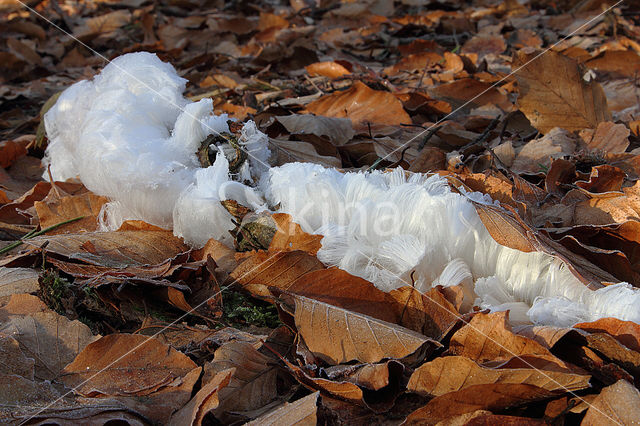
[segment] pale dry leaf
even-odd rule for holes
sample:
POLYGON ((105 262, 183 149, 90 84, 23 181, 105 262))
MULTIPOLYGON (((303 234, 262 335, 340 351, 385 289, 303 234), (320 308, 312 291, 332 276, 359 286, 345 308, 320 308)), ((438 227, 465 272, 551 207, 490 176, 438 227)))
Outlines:
POLYGON ((13 294, 28 293, 33 293, 39 290, 40 286, 38 281, 39 277, 38 273, 34 269, 26 268, 12 268, 0 267, 0 297, 5 297, 13 294))
POLYGON ((561 127, 569 131, 580 130, 586 128, 596 128, 599 123, 611 120, 611 115, 607 106, 607 100, 601 86, 595 80, 585 81, 583 76, 587 70, 575 60, 553 51, 549 51, 541 55, 533 49, 524 49, 515 53, 512 62, 512 70, 519 70, 515 75, 519 86, 519 93, 518 104, 533 126, 541 132, 546 134, 555 127, 561 127))
POLYGON ((612 153, 621 153, 625 152, 629 145, 629 139, 630 131, 628 127, 623 124, 616 124, 610 121, 599 123, 595 129, 584 129, 579 132, 580 137, 589 149, 612 153))
POLYGON ((88 231, 96 231, 98 227, 98 217, 103 206, 108 200, 107 198, 88 192, 83 194, 63 197, 49 202, 45 201, 36 201, 34 205, 42 229, 49 227, 74 218, 83 217, 82 219, 61 226, 49 232, 48 235, 88 231))
POLYGON ((326 61, 324 62, 317 62, 306 66, 305 68, 311 76, 322 76, 333 79, 339 78, 346 75, 349 75, 351 72, 346 68, 342 65, 336 62, 330 61, 326 61))
POLYGON ((594 399, 585 416, 581 424, 582 426, 626 425, 636 424, 640 418, 640 392, 632 385, 624 380, 619 380, 614 384, 603 389, 599 395, 594 399))
POLYGON ((168 424, 174 426, 187 425, 200 426, 206 414, 218 407, 219 403, 219 399, 218 394, 221 389, 228 385, 234 372, 233 368, 219 373, 201 388, 193 398, 183 407, 172 415, 168 424))
POLYGON ((397 125, 411 123, 411 119, 402 106, 401 102, 391 93, 371 89, 363 83, 356 81, 351 88, 344 91, 325 95, 319 99, 307 105, 307 111, 319 115, 340 118, 350 118, 355 128, 366 127, 366 123, 389 125, 397 125))
POLYGON ((317 356, 333 364, 337 364, 355 360, 368 363, 374 363, 386 358, 400 359, 411 355, 423 347, 430 349, 437 348, 439 344, 423 335, 397 325, 376 319, 366 315, 353 312, 299 295, 287 295, 288 303, 292 308, 297 329, 310 350, 317 356))
POLYGON ((274 118, 283 125, 290 134, 311 134, 328 137, 334 144, 339 146, 343 145, 355 136, 355 132, 352 126, 351 120, 347 118, 340 118, 319 116, 308 114, 296 114, 287 116, 278 116, 274 118))
POLYGON ((242 257, 242 261, 231 273, 231 277, 237 281, 243 288, 255 295, 266 297, 270 296, 269 286, 286 289, 297 279, 308 272, 325 268, 323 264, 314 256, 302 251, 284 251, 278 252, 259 251, 248 253, 242 257))
POLYGON ((300 225, 294 222, 291 216, 285 213, 274 213, 272 217, 276 225, 276 231, 269 246, 269 251, 289 251, 300 250, 308 253, 315 256, 321 247, 321 241, 323 237, 320 235, 308 234, 301 229, 300 225))
POLYGON ((290 403, 286 403, 270 412, 246 424, 248 426, 294 425, 301 426, 313 426, 317 424, 317 406, 320 392, 316 392, 290 403))
POLYGON ((559 128, 548 129, 546 135, 541 138, 532 140, 525 145, 520 151, 513 162, 512 171, 521 174, 526 173, 533 174, 542 172, 548 169, 551 165, 553 159, 560 158, 573 154, 577 146, 575 137, 569 131, 559 128))
POLYGON ((270 139, 272 146, 276 148, 277 157, 276 164, 280 165, 292 162, 310 162, 322 165, 326 167, 341 167, 342 163, 341 160, 333 156, 328 156, 319 154, 314 145, 308 142, 300 141, 293 141, 278 139, 270 139))
POLYGON ((35 378, 50 380, 59 378, 65 366, 75 358, 77 354, 98 337, 94 336, 86 325, 77 320, 72 321, 52 311, 48 310, 43 312, 37 312, 26 315, 10 315, 8 321, 3 324, 2 331, 10 335, 20 343, 20 347, 25 355, 36 360, 35 367, 35 378))
POLYGON ((232 341, 223 345, 215 351, 214 360, 209 363, 205 364, 205 371, 203 377, 203 383, 207 383, 215 377, 220 372, 233 368, 235 371, 228 385, 219 391, 219 397, 220 405, 213 412, 217 419, 224 422, 230 421, 229 412, 248 411, 256 410, 266 405, 277 398, 278 365, 273 359, 259 352, 251 342, 232 341))
POLYGON ((92 232, 35 237, 28 240, 30 246, 40 247, 46 242, 48 242, 44 251, 95 265, 117 268, 135 265, 158 264, 183 252, 188 251, 188 247, 170 231, 124 231, 120 230, 107 232, 92 232))
MULTIPOLYGON (((469 323, 456 332, 451 339, 449 353, 467 357, 478 362, 493 361, 502 359, 506 360, 518 355, 540 355, 555 358, 550 351, 532 339, 513 333, 508 323, 508 312, 477 313, 469 323)), ((557 365, 564 366, 564 362, 557 358, 557 365)))
POLYGON ((574 391, 589 387, 590 376, 577 374, 538 370, 531 368, 507 369, 497 369, 482 367, 472 360, 468 358, 457 356, 440 357, 417 368, 412 375, 407 386, 408 390, 424 396, 438 396, 453 392, 475 385, 500 383, 527 384, 551 391, 564 389, 574 391))
POLYGON ((88 39, 103 34, 112 32, 129 23, 131 20, 132 14, 127 10, 118 10, 84 20, 81 26, 74 28, 73 33, 76 38, 88 39))
POLYGON ((3 361, 0 365, 0 374, 9 375, 18 375, 23 377, 28 380, 34 380, 35 362, 34 358, 29 358, 23 353, 17 340, 8 335, 0 335, 0 357, 3 361))
POLYGON ((114 396, 149 395, 164 387, 173 386, 173 382, 182 378, 199 367, 185 355, 153 338, 141 335, 127 334, 112 334, 104 337, 88 345, 84 349, 64 370, 63 380, 66 385, 74 388, 77 393, 88 397, 105 396, 114 396))
POLYGON ((470 386, 461 390, 444 394, 433 399, 423 407, 415 411, 408 416, 403 425, 434 425, 441 421, 451 417, 473 412, 477 410, 501 411, 507 408, 525 405, 532 402, 546 399, 560 393, 552 392, 527 384, 514 384, 496 383, 470 386))

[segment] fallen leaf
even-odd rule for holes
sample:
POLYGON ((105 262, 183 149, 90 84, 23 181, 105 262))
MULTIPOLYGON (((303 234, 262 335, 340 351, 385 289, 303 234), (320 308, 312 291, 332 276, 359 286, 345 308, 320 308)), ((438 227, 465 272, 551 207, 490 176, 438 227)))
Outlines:
POLYGON ((316 255, 321 246, 320 241, 324 238, 320 235, 309 234, 301 230, 300 225, 294 222, 291 216, 285 213, 276 213, 271 216, 275 222, 276 228, 276 232, 269 246, 269 251, 293 251, 298 250, 306 252, 312 255, 316 255))
POLYGON ((168 259, 188 250, 187 246, 170 231, 127 231, 120 230, 107 232, 92 232, 35 237, 28 240, 28 245, 34 247, 41 247, 45 242, 49 242, 44 251, 54 254, 93 265, 115 268, 119 268, 136 265, 159 264, 168 259))
POLYGON ((385 125, 397 125, 411 123, 411 119, 402 107, 402 103, 391 93, 372 89, 357 80, 351 88, 341 92, 337 92, 323 96, 317 100, 307 105, 307 111, 318 115, 341 118, 350 118, 355 128, 366 127, 366 123, 385 125))
POLYGON ((621 77, 634 78, 640 70, 640 55, 637 53, 630 50, 606 50, 595 57, 585 62, 585 65, 590 68, 604 73, 608 73, 610 77, 617 78, 621 77))
POLYGON ((451 104, 454 109, 461 108, 466 111, 488 104, 493 104, 504 110, 508 110, 512 107, 512 103, 508 100, 506 95, 502 93, 490 83, 484 82, 471 78, 463 78, 450 83, 440 85, 432 89, 428 90, 429 95, 436 99, 443 100, 451 104))
POLYGON ((170 420, 167 424, 175 426, 184 425, 188 425, 201 426, 204 418, 206 414, 218 407, 219 403, 219 399, 218 394, 221 389, 228 385, 234 372, 233 368, 219 373, 203 386, 193 398, 182 408, 171 416, 170 420))
POLYGON ((6 141, 0 142, 0 167, 5 168, 5 169, 11 166, 16 160, 18 158, 27 154, 26 145, 27 145, 26 141, 23 143, 10 140, 6 141))
POLYGON ((608 121, 599 123, 595 129, 584 129, 579 132, 580 137, 589 149, 612 153, 621 153, 625 152, 629 145, 629 139, 630 131, 628 127, 623 124, 618 124, 608 121))
MULTIPOLYGON (((550 351, 535 341, 523 336, 515 335, 508 324, 508 312, 479 313, 474 316, 469 323, 456 332, 451 339, 449 353, 455 355, 463 356, 479 362, 492 361, 503 359, 509 359, 515 356, 526 355, 539 355, 554 358, 550 351)), ((557 364, 564 367, 564 362, 557 358, 557 364)))
POLYGON ((316 257, 302 251, 285 251, 279 252, 260 251, 249 253, 231 273, 231 277, 236 280, 246 290, 257 296, 270 297, 269 286, 285 289, 301 276, 311 271, 326 268, 316 257))
POLYGON ((470 386, 464 389, 439 396, 433 399, 423 407, 415 411, 408 416, 403 425, 434 425, 441 421, 451 417, 480 410, 499 411, 509 408, 527 404, 531 402, 543 400, 559 394, 556 392, 552 392, 527 384, 512 384, 496 383, 470 386))
POLYGON ((326 167, 341 167, 342 163, 340 159, 333 156, 328 156, 319 154, 314 145, 310 143, 302 141, 293 141, 278 139, 270 139, 272 144, 277 150, 277 156, 276 164, 280 165, 292 162, 310 162, 323 165, 326 167))
POLYGON ((4 335, 0 335, 0 355, 4 361, 0 365, 0 375, 17 375, 29 380, 34 380, 35 364, 35 360, 26 356, 20 348, 19 342, 10 336, 4 335))
POLYGON ((88 192, 83 194, 63 197, 52 201, 53 202, 37 201, 34 204, 39 220, 42 229, 58 224, 62 222, 82 216, 82 219, 69 223, 57 228, 49 233, 49 235, 87 231, 95 231, 98 227, 98 217, 103 205, 108 202, 107 198, 88 192))
POLYGON ((518 104, 533 126, 541 132, 546 134, 556 127, 561 127, 569 131, 580 130, 587 128, 596 128, 599 123, 611 120, 611 115, 607 106, 607 101, 602 87, 595 80, 585 81, 583 76, 587 70, 575 60, 553 51, 549 51, 541 54, 532 49, 523 49, 515 53, 512 62, 512 70, 519 70, 515 74, 519 87, 519 93, 518 104))
POLYGON ((317 62, 306 66, 305 68, 308 73, 312 76, 322 76, 333 79, 339 78, 343 76, 351 74, 349 70, 342 65, 336 62, 330 61, 325 62, 317 62))
POLYGON ((315 392, 291 403, 286 403, 270 412, 261 416, 253 421, 246 423, 247 426, 296 425, 303 426, 313 426, 317 424, 317 415, 319 392, 315 392))
POLYGON ((283 125, 290 134, 313 134, 319 136, 326 136, 335 144, 339 146, 344 144, 353 138, 355 134, 350 119, 346 118, 337 118, 333 117, 317 116, 309 114, 296 114, 287 116, 278 116, 274 118, 283 125))
POLYGON ((553 159, 560 158, 572 154, 576 149, 576 139, 569 131, 559 128, 548 129, 546 135, 539 139, 535 139, 527 143, 521 150, 516 157, 511 170, 519 174, 528 173, 533 174, 542 172, 550 167, 553 159))
POLYGON ((220 421, 227 423, 237 417, 229 413, 257 410, 277 398, 277 383, 279 379, 279 372, 277 362, 256 350, 253 344, 246 342, 232 341, 223 345, 215 351, 214 360, 206 364, 202 383, 207 383, 219 373, 233 368, 235 370, 228 385, 218 391, 219 406, 213 410, 214 416, 220 421))
POLYGON ((585 426, 618 425, 634 424, 640 417, 640 393, 634 386, 623 380, 620 380, 614 384, 603 389, 599 395, 594 399, 587 412, 581 424, 585 426))
POLYGON ((127 10, 117 10, 95 17, 86 19, 80 26, 73 29, 73 33, 76 38, 80 38, 84 40, 90 39, 99 35, 112 32, 129 23, 131 20, 132 14, 127 10))
POLYGON ((593 198, 580 202, 575 205, 574 220, 575 224, 605 225, 625 222, 629 220, 638 220, 640 217, 640 180, 632 186, 622 188, 622 193, 608 193, 601 197, 594 196, 593 198))
POLYGON ((410 73, 416 71, 427 71, 436 68, 434 67, 444 61, 443 55, 433 52, 423 52, 421 53, 411 54, 402 57, 400 61, 394 65, 385 69, 384 72, 388 75, 392 76, 403 73, 410 73))
POLYGON ((609 334, 617 339, 621 343, 630 349, 640 352, 640 325, 630 321, 624 321, 614 318, 603 318, 593 322, 576 324, 574 328, 584 330, 591 333, 598 332, 604 332, 609 334))
POLYGON ((25 355, 36 360, 35 367, 35 378, 49 380, 58 379, 64 367, 75 358, 77 354, 95 339, 89 328, 84 324, 76 320, 72 321, 44 307, 36 296, 19 298, 14 295, 11 300, 15 302, 22 298, 20 305, 11 302, 0 309, 0 314, 4 319, 2 328, 3 332, 10 335, 19 342, 20 348, 25 355))
POLYGON ((591 193, 621 192, 623 182, 625 181, 626 175, 621 169, 606 164, 593 167, 588 181, 576 181, 575 185, 591 193))
POLYGON ((355 360, 368 363, 375 363, 384 358, 400 359, 413 354, 422 347, 432 348, 439 347, 438 343, 420 334, 400 326, 373 318, 369 316, 353 312, 302 296, 288 294, 281 296, 295 317, 295 321, 298 331, 311 351, 317 356, 333 364, 337 364, 355 360))
POLYGON ((514 384, 529 384, 550 391, 564 390, 569 391, 574 391, 588 388, 590 376, 550 371, 545 371, 532 368, 510 369, 501 368, 497 369, 482 367, 472 360, 468 358, 457 356, 441 357, 420 366, 412 374, 407 387, 409 391, 425 396, 438 396, 457 391, 476 385, 488 385, 497 383, 514 384))
POLYGON ((170 386, 175 381, 184 377, 193 370, 200 368, 185 355, 151 337, 131 334, 112 334, 103 337, 85 347, 71 363, 65 367, 62 379, 67 386, 74 388, 75 392, 88 397, 105 396, 114 396, 149 395, 163 387, 170 386))
POLYGON ((39 290, 40 287, 38 281, 39 275, 35 270, 27 268, 10 268, 0 267, 0 297, 9 296, 13 294, 28 293, 34 293, 39 290))

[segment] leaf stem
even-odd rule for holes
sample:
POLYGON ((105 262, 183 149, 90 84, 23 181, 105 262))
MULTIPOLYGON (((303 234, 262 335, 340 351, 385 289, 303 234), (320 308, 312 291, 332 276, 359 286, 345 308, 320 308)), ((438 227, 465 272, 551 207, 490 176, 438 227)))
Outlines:
POLYGON ((1 249, 0 250, 0 254, 4 254, 21 245, 28 239, 42 235, 63 225, 77 221, 82 219, 86 216, 80 216, 75 218, 69 219, 53 225, 39 231, 32 230, 20 239, 1 249))

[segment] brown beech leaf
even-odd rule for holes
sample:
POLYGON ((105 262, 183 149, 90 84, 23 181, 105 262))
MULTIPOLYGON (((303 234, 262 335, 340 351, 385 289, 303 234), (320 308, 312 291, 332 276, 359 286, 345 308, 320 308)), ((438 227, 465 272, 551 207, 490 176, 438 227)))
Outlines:
POLYGON ((288 425, 313 426, 317 424, 317 406, 320 392, 315 392, 291 403, 286 403, 250 422, 245 425, 250 426, 265 426, 288 425))
POLYGON ((27 142, 24 143, 11 140, 0 142, 0 167, 5 168, 5 169, 11 166, 16 160, 18 158, 26 154, 27 152, 26 148, 27 142))
POLYGON ((265 251, 250 252, 243 256, 244 260, 229 274, 234 279, 248 291, 257 296, 267 297, 271 295, 267 287, 271 286, 282 289, 286 289, 298 278, 309 272, 325 268, 323 264, 315 257, 303 251, 297 250, 293 251, 281 251, 277 252, 265 251))
MULTIPOLYGON (((456 332, 451 339, 449 353, 467 357, 478 362, 491 361, 502 359, 509 359, 515 356, 524 355, 540 355, 554 358, 550 351, 535 341, 524 336, 516 335, 508 324, 508 311, 490 313, 479 313, 474 316, 469 323, 456 332)), ((557 364, 563 367, 564 363, 557 358, 557 364)))
POLYGON ((8 303, 0 309, 0 317, 3 323, 3 332, 13 337, 20 345, 20 349, 26 356, 35 360, 35 378, 51 380, 58 378, 65 366, 75 358, 80 351, 97 338, 86 325, 77 320, 72 321, 46 308, 36 296, 26 295, 13 295, 8 303))
POLYGON ((301 229, 300 225, 294 222, 291 216, 285 213, 276 213, 271 216, 275 222, 276 228, 276 232, 269 246, 269 251, 289 251, 300 250, 308 253, 315 256, 321 247, 321 241, 323 237, 320 235, 308 234, 301 229))
POLYGON ((532 174, 540 173, 551 166, 553 159, 565 156, 571 154, 575 151, 577 144, 575 136, 566 130, 559 128, 555 128, 550 130, 541 138, 530 141, 522 148, 516 157, 512 166, 512 171, 521 174, 525 173, 532 174))
POLYGON ((94 265, 117 268, 135 265, 158 264, 183 252, 188 251, 188 247, 170 231, 126 231, 121 230, 109 232, 93 232, 34 237, 28 240, 28 244, 35 247, 40 247, 48 241, 44 251, 94 265))
POLYGON ((35 364, 35 360, 26 356, 20 348, 19 342, 10 336, 4 335, 0 335, 0 355, 4 362, 0 365, 0 374, 5 375, 18 375, 30 380, 34 380, 35 364))
POLYGON ((595 80, 585 81, 584 76, 586 69, 575 60, 553 51, 548 51, 541 55, 533 49, 523 49, 515 53, 512 62, 512 70, 520 70, 515 74, 519 87, 519 93, 518 104, 533 126, 541 132, 546 133, 555 127, 561 127, 569 131, 580 130, 587 128, 596 128, 599 123, 612 119, 607 106, 607 102, 603 89, 595 80))
POLYGON ((612 78, 621 77, 634 78, 640 69, 640 55, 631 50, 606 50, 595 57, 587 61, 585 65, 600 72, 608 73, 612 78))
POLYGON ((40 289, 39 282, 39 274, 34 269, 26 268, 8 268, 0 267, 0 297, 9 296, 13 294, 30 293, 34 293, 40 289))
POLYGON ((579 132, 581 138, 589 149, 612 153, 621 153, 625 152, 629 145, 629 139, 630 131, 628 127, 623 124, 616 124, 609 121, 599 123, 596 129, 584 129, 579 132))
POLYGON ((347 118, 340 118, 319 116, 308 114, 295 114, 293 115, 275 117, 287 130, 290 134, 310 134, 328 137, 331 142, 339 146, 343 145, 355 136, 355 132, 352 126, 351 120, 347 118))
POLYGON ((87 397, 106 396, 141 396, 151 394, 185 376, 193 370, 200 368, 186 356, 156 339, 141 335, 127 334, 114 334, 105 336, 89 345, 78 355, 74 361, 65 367, 63 381, 68 387, 74 387, 76 392, 87 397))
POLYGON ((593 196, 593 198, 580 202, 575 205, 575 215, 574 219, 576 224, 601 225, 605 225, 624 222, 628 220, 638 220, 640 217, 640 180, 632 186, 622 188, 622 193, 608 193, 601 196, 593 196))
POLYGON ((415 411, 408 416, 403 425, 434 425, 441 421, 451 417, 480 410, 498 411, 549 398, 560 393, 548 391, 529 384, 517 384, 496 383, 470 386, 461 390, 444 394, 433 399, 423 407, 415 411))
POLYGON ((351 73, 349 70, 342 65, 336 62, 330 61, 325 62, 317 62, 306 66, 305 68, 310 75, 315 76, 322 76, 327 77, 333 79, 338 78, 351 73))
POLYGON ((619 380, 614 384, 603 389, 599 395, 594 399, 587 412, 581 424, 585 426, 618 425, 629 425, 637 423, 640 416, 640 392, 632 385, 624 380, 619 380))
POLYGON ((603 193, 615 191, 619 192, 626 177, 626 173, 617 167, 606 165, 601 165, 592 168, 589 181, 576 181, 575 185, 591 193, 603 193))
POLYGON ((630 321, 624 321, 614 318, 603 318, 593 322, 585 323, 580 323, 574 326, 574 328, 584 330, 591 333, 603 332, 609 334, 617 339, 621 343, 630 349, 640 352, 640 325, 630 321))
POLYGON ((322 378, 313 377, 302 368, 292 364, 285 359, 283 362, 288 369, 299 382, 312 391, 318 390, 324 395, 328 394, 336 398, 350 402, 357 405, 364 405, 362 400, 363 396, 363 390, 354 383, 343 381, 335 381, 322 378))
POLYGON ((395 303, 394 309, 398 318, 394 322, 404 327, 418 332, 424 335, 439 341, 449 332, 460 319, 460 313, 456 308, 447 298, 440 287, 433 288, 424 294, 407 286, 390 291, 389 296, 394 299, 395 303))
POLYGON ((112 12, 84 20, 81 26, 73 29, 73 34, 78 38, 89 39, 98 35, 112 32, 127 24, 131 21, 131 13, 127 10, 118 10, 112 12))
POLYGON ((290 294, 281 294, 285 304, 295 318, 296 327, 310 350, 317 356, 333 364, 338 364, 354 360, 369 363, 375 363, 385 358, 400 359, 413 354, 423 347, 430 350, 440 346, 440 344, 418 333, 394 324, 379 320, 369 316, 350 311, 302 296, 290 294))
POLYGON ((535 239, 531 237, 531 232, 515 215, 509 215, 500 207, 484 204, 474 203, 481 220, 494 240, 500 244, 507 247, 525 252, 537 251, 537 247, 534 243, 535 239))
POLYGON ((95 231, 98 226, 98 216, 102 207, 108 200, 107 198, 88 192, 83 194, 63 197, 50 202, 42 201, 36 201, 34 204, 40 223, 42 229, 49 227, 68 220, 83 216, 83 219, 60 226, 47 234, 52 235, 63 233, 71 233, 83 231, 95 231))
POLYGON ((228 385, 219 391, 218 397, 221 403, 213 412, 217 419, 226 423, 234 418, 229 416, 228 412, 247 411, 256 410, 268 404, 278 396, 277 391, 278 369, 277 363, 271 358, 259 352, 251 342, 231 341, 223 345, 215 351, 214 360, 206 364, 202 383, 207 383, 221 372, 233 368, 235 370, 228 385))
POLYGON ((453 108, 461 108, 464 104, 464 109, 468 110, 488 104, 493 104, 505 110, 513 107, 506 95, 502 93, 490 83, 470 78, 465 78, 449 83, 440 85, 428 91, 429 95, 437 99, 443 100, 451 104, 453 108))
POLYGON ((323 96, 317 100, 307 105, 307 111, 319 115, 341 118, 350 118, 355 127, 366 127, 366 123, 389 125, 397 125, 411 123, 411 119, 402 106, 401 102, 391 93, 372 89, 357 80, 351 88, 341 92, 337 92, 323 96))
POLYGON ((459 313, 443 295, 439 289, 431 289, 428 293, 423 294, 408 286, 399 288, 388 293, 378 289, 370 282, 337 268, 330 268, 310 272, 302 276, 289 286, 286 290, 290 292, 348 310, 371 316, 378 319, 396 324, 438 340, 458 321, 459 313))
POLYGON ((408 390, 424 396, 438 396, 463 389, 470 386, 476 385, 502 383, 520 384, 527 384, 551 391, 564 389, 573 391, 588 388, 590 376, 567 373, 540 370, 532 368, 523 368, 513 369, 503 368, 497 369, 482 367, 472 360, 468 358, 457 356, 437 358, 433 361, 424 364, 414 371, 407 386, 408 390))
POLYGON ((587 346, 591 349, 602 355, 607 359, 622 367, 629 373, 636 377, 640 378, 640 353, 627 348, 613 337, 605 333, 591 333, 585 336, 587 342, 587 346))
POLYGON ((218 407, 219 403, 219 391, 228 385, 234 372, 233 368, 220 372, 207 383, 203 385, 194 397, 183 407, 172 415, 168 424, 173 426, 188 425, 201 426, 206 414, 218 407))
POLYGON ((394 65, 385 69, 384 72, 388 75, 392 76, 403 73, 410 73, 416 71, 421 71, 433 68, 444 60, 443 56, 434 52, 423 52, 421 53, 411 54, 402 57, 400 61, 394 65))
POLYGON ((320 154, 314 145, 308 142, 297 140, 292 141, 280 139, 270 139, 272 145, 276 147, 278 156, 276 162, 279 165, 295 161, 302 162, 310 162, 320 164, 329 167, 342 167, 342 161, 334 156, 320 154))

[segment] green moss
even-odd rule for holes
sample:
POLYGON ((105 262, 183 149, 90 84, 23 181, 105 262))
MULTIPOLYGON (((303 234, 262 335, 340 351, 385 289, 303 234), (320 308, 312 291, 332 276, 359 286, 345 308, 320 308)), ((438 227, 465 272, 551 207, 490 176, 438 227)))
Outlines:
POLYGON ((73 306, 75 298, 72 289, 72 285, 67 279, 60 276, 57 270, 44 270, 41 275, 39 281, 40 287, 39 296, 48 307, 61 314, 67 314, 73 311, 73 306))
POLYGON ((238 324, 245 326, 253 326, 263 328, 276 328, 281 324, 275 306, 265 302, 250 298, 241 293, 232 291, 222 292, 223 300, 223 320, 231 325, 238 324))

